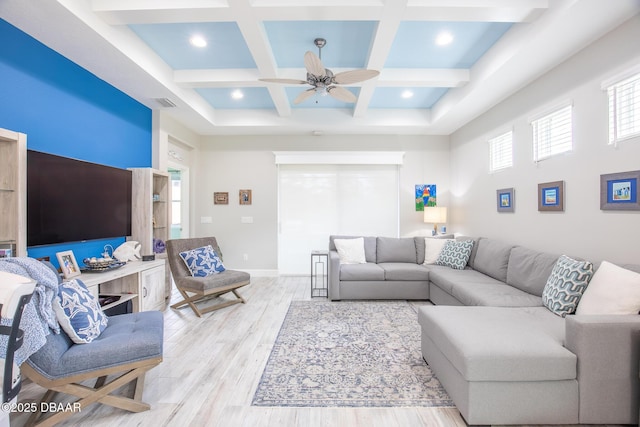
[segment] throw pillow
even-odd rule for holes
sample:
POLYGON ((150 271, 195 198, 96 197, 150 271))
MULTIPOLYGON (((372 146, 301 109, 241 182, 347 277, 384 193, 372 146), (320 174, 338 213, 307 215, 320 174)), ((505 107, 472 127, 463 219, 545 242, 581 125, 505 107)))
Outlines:
POLYGON ((564 255, 562 255, 555 264, 544 288, 542 296, 543 305, 551 311, 559 316, 564 317, 568 314, 573 314, 578 306, 578 304, 593 275, 593 264, 587 261, 578 261, 564 255))
POLYGON ((605 261, 603 261, 598 269, 595 273, 580 302, 577 309, 576 314, 581 315, 604 314, 638 314, 640 310, 640 274, 605 261))
POLYGON ((459 269, 461 270, 465 268, 469 259, 474 244, 473 240, 460 241, 448 240, 444 245, 437 259, 435 264, 449 267, 455 269, 459 269))
POLYGON ((201 247, 179 253, 193 277, 205 277, 225 271, 225 268, 220 258, 211 245, 201 247))
POLYGON ((74 343, 80 344, 89 343, 98 337, 106 327, 108 322, 108 318, 104 313, 101 308, 98 301, 88 289, 81 280, 74 279, 69 281, 61 283, 58 287, 58 294, 52 303, 56 317, 62 328, 69 336, 74 343))
POLYGON ((364 238, 360 237, 361 238, 347 239, 334 239, 334 243, 340 259, 340 264, 357 264, 366 263, 366 260, 364 246, 364 238))
POLYGON ((445 239, 431 238, 427 237, 425 240, 425 254, 424 265, 435 264, 443 248, 447 241, 450 241, 454 239, 445 239))

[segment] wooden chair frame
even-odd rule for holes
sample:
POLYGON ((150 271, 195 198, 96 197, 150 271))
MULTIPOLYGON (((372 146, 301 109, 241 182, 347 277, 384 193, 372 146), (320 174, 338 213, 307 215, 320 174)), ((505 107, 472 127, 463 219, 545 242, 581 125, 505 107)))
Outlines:
POLYGON ((37 406, 38 412, 33 412, 27 421, 26 426, 33 426, 46 427, 53 426, 73 415, 75 411, 67 411, 55 412, 46 418, 41 411, 42 404, 52 402, 58 392, 74 396, 78 398, 72 405, 76 405, 79 411, 92 404, 97 402, 132 412, 142 412, 150 409, 150 405, 141 401, 144 387, 144 377, 147 371, 162 362, 162 357, 149 359, 126 364, 53 380, 48 379, 26 363, 22 365, 21 369, 27 377, 37 384, 47 389, 47 391, 37 406), (128 383, 134 383, 133 396, 116 395, 110 394, 128 383), (80 383, 95 378, 97 379, 93 387, 86 386, 80 383), (119 375, 107 382, 107 375, 119 375))
POLYGON ((177 309, 182 307, 188 305, 198 317, 202 317, 203 314, 239 303, 246 303, 245 299, 238 293, 237 288, 248 285, 250 281, 244 281, 223 287, 213 289, 209 291, 199 292, 194 290, 184 289, 177 287, 178 291, 182 295, 183 300, 172 305, 171 308, 177 309), (237 298, 204 308, 200 308, 196 306, 196 303, 200 303, 227 293, 232 292, 237 298))

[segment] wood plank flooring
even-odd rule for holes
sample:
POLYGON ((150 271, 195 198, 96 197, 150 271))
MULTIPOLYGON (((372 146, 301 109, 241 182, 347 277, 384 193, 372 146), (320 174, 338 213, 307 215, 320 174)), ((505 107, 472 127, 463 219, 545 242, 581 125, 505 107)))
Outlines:
MULTIPOLYGON (((309 427, 324 426, 400 427, 423 426, 462 427, 467 426, 456 409, 412 407, 400 408, 314 408, 258 407, 251 406, 252 398, 291 300, 310 300, 309 277, 289 277, 267 278, 254 277, 250 285, 239 290, 247 302, 209 313, 198 319, 190 309, 175 310, 168 308, 164 309, 165 328, 164 361, 147 374, 143 400, 151 405, 151 411, 136 414, 97 404, 93 405, 63 422, 59 426, 189 426, 252 427, 272 426, 276 427, 301 426, 309 427)), ((45 390, 32 383, 26 381, 18 398, 21 402, 39 399, 45 390)), ((11 427, 23 427, 28 414, 12 414, 11 427)), ((175 291, 171 301, 176 302, 180 296, 175 291)))

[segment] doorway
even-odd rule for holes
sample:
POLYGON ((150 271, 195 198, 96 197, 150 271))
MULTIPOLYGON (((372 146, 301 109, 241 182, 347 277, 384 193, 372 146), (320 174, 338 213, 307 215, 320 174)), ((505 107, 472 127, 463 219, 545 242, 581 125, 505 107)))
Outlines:
POLYGON ((176 239, 189 237, 189 206, 188 197, 189 191, 188 172, 188 168, 182 167, 175 167, 169 166, 168 171, 170 176, 171 194, 171 220, 170 239, 176 239))

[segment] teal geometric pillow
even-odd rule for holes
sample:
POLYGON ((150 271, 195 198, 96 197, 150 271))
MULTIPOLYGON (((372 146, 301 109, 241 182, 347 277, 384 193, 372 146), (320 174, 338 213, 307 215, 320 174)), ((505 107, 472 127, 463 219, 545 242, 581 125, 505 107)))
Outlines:
POLYGON ((574 313, 582 296, 588 285, 594 273, 593 264, 587 261, 578 261, 564 255, 562 255, 556 263, 548 279, 542 294, 543 305, 556 314, 562 317, 574 313))
POLYGON ((202 247, 182 252, 181 251, 180 255, 193 277, 205 277, 225 271, 225 268, 220 258, 211 245, 202 247))
POLYGON ((447 266, 454 269, 459 269, 461 270, 465 268, 469 259, 474 244, 473 240, 460 241, 450 240, 445 243, 435 264, 438 265, 447 266))
POLYGON ((80 344, 89 343, 99 336, 106 327, 108 322, 108 318, 102 310, 97 299, 93 295, 80 280, 73 279, 69 281, 61 283, 58 288, 58 297, 53 300, 52 305, 58 321, 63 330, 67 333, 74 343, 80 344))

